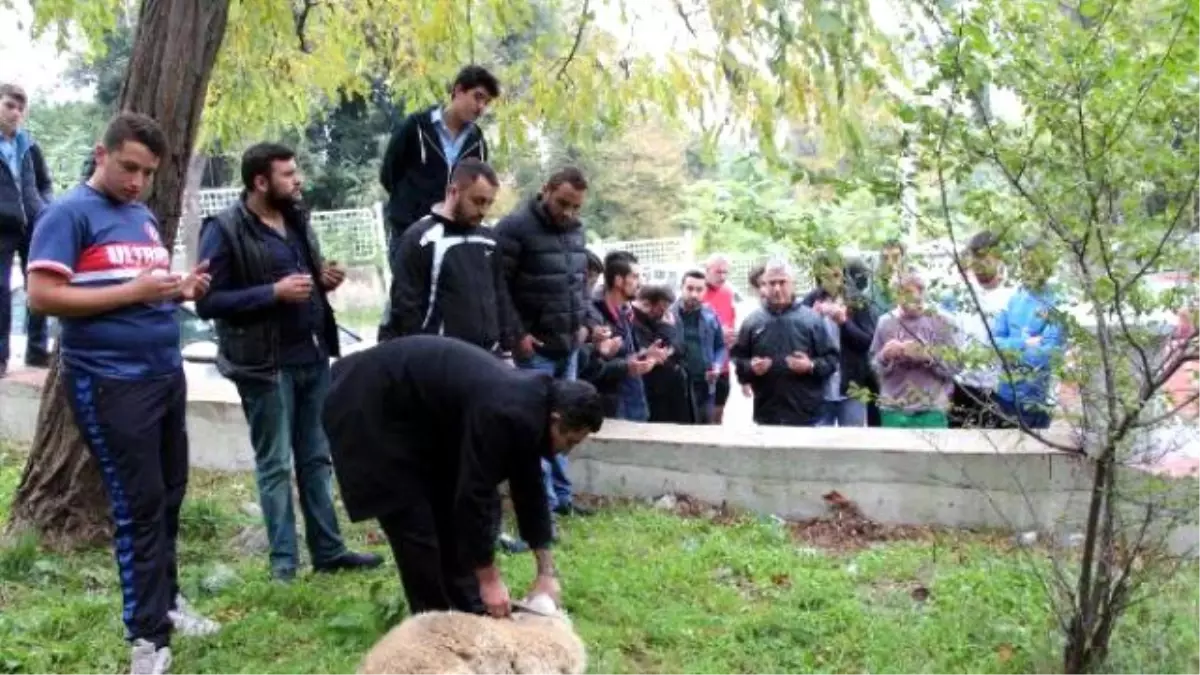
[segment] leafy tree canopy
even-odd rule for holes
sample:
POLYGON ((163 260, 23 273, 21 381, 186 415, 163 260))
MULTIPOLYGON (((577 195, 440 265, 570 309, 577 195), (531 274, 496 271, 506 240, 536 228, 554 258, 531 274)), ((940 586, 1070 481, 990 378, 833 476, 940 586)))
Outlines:
MULTIPOLYGON (((347 96, 370 96, 373 75, 388 73, 383 83, 395 100, 415 103, 445 100, 448 85, 461 65, 475 61, 494 70, 504 83, 505 95, 493 110, 499 133, 494 141, 501 157, 510 146, 524 144, 531 129, 539 126, 576 134, 595 125, 617 125, 628 115, 631 102, 648 98, 652 79, 649 61, 620 56, 616 40, 593 24, 594 12, 564 0, 546 0, 538 5, 491 0, 448 2, 440 0, 385 0, 338 3, 231 0, 228 28, 209 90, 202 141, 233 148, 245 139, 274 135, 283 129, 304 127, 314 108, 347 96), (504 54, 506 44, 522 37, 548 15, 554 20, 511 54, 504 54)), ((121 0, 48 0, 36 3, 35 32, 57 27, 64 47, 68 28, 77 27, 86 36, 92 56, 103 54, 126 3, 121 0)))
MULTIPOLYGON (((494 110, 497 156, 504 158, 512 147, 525 145, 534 130, 562 134, 576 142, 587 142, 597 129, 616 128, 641 115, 695 116, 710 142, 734 125, 753 132, 769 159, 777 156, 775 140, 782 120, 819 124, 832 142, 858 147, 862 135, 859 112, 878 97, 897 70, 888 43, 876 29, 866 0, 826 3, 790 3, 777 0, 675 0, 664 4, 676 30, 691 36, 693 44, 655 58, 641 52, 596 23, 597 13, 607 7, 628 21, 624 0, 540 0, 536 3, 511 3, 504 0, 356 0, 334 4, 312 0, 231 0, 229 25, 210 87, 203 130, 204 143, 233 147, 245 139, 276 135, 280 129, 303 127, 313 110, 352 96, 368 96, 377 75, 394 100, 416 105, 444 99, 447 85, 461 65, 474 61, 493 69, 504 83, 506 94, 494 110)), ((35 5, 35 33, 55 28, 64 49, 72 28, 82 31, 93 59, 113 48, 110 36, 130 4, 125 0, 40 0, 35 5)))

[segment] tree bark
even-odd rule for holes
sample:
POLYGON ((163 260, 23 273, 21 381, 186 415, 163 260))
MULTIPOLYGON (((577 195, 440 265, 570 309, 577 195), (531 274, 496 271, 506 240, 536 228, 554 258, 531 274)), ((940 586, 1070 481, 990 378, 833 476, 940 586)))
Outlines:
POLYGON ((137 35, 118 103, 119 110, 147 114, 159 122, 166 136, 168 149, 155 176, 147 205, 159 218, 161 239, 169 249, 173 246, 178 228, 186 176, 206 97, 209 80, 226 28, 230 0, 142 0, 137 35))
MULTIPOLYGON (((144 113, 158 121, 165 133, 168 149, 155 176, 147 205, 159 219, 161 240, 171 251, 179 224, 183 189, 212 71, 226 28, 230 0, 142 0, 134 45, 118 101, 118 110, 144 113)), ((93 544, 109 536, 108 501, 96 462, 84 446, 67 403, 56 358, 44 386, 33 447, 13 503, 9 531, 35 531, 46 544, 62 549, 93 544)))
POLYGON ((59 362, 54 359, 44 382, 33 445, 13 502, 8 529, 9 534, 18 536, 27 532, 38 533, 44 546, 57 550, 93 545, 109 540, 112 530, 106 493, 101 481, 98 464, 84 446, 61 384, 59 362))

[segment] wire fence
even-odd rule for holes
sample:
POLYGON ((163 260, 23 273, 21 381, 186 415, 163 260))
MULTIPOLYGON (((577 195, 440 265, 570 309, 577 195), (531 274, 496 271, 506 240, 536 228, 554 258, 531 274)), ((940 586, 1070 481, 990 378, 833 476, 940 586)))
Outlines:
MULTIPOLYGON (((311 224, 318 237, 324 257, 350 267, 362 267, 383 265, 386 260, 386 234, 381 205, 377 203, 371 208, 350 209, 331 211, 312 211, 311 224)), ((234 203, 240 198, 241 190, 236 188, 200 190, 196 201, 199 211, 196 217, 201 220, 217 213, 234 203)))

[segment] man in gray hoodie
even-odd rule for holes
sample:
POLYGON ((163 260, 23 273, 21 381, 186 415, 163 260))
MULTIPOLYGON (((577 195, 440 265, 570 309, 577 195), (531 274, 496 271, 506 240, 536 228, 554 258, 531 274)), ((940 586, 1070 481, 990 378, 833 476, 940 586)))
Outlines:
MULTIPOLYGON (((21 271, 24 275, 34 223, 51 197, 49 181, 45 181, 44 191, 39 190, 38 174, 48 176, 41 154, 23 125, 29 99, 21 86, 0 82, 0 378, 7 374, 12 303, 10 283, 14 256, 20 256, 21 271)), ((28 339, 25 361, 27 365, 41 367, 48 366, 46 318, 27 311, 26 323, 28 339)))

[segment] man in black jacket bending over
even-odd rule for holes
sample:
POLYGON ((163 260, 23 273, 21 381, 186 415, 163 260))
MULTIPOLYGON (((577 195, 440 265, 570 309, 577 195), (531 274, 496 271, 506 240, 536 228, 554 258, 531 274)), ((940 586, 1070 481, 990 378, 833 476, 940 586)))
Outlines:
MULTIPOLYGON (((588 303, 584 286, 587 272, 587 250, 582 226, 578 219, 588 186, 583 174, 577 168, 567 167, 554 173, 537 196, 520 206, 496 225, 495 233, 501 247, 513 312, 519 324, 513 359, 518 367, 546 373, 560 379, 575 380, 578 373, 579 348, 587 338, 586 320, 588 303)), ((552 508, 562 515, 588 513, 572 501, 570 481, 567 477, 565 458, 559 457, 546 463, 546 480, 552 508)))
POLYGON ((560 589, 549 545, 552 539, 550 514, 542 484, 541 459, 567 452, 602 425, 603 411, 598 392, 588 383, 556 381, 546 375, 515 370, 480 349, 458 340, 434 336, 411 336, 386 342, 342 359, 333 368, 333 382, 323 416, 346 509, 352 521, 377 518, 393 550, 411 613, 450 609, 503 616, 510 612, 510 596, 494 563, 494 543, 499 524, 499 484, 507 479, 521 537, 534 549, 538 572, 531 593, 544 592, 558 599, 560 589))
POLYGON ((381 338, 386 339, 419 333, 435 334, 458 338, 497 354, 510 350, 514 338, 502 261, 492 231, 482 226, 482 222, 493 202, 498 188, 498 177, 488 165, 476 159, 466 159, 456 166, 443 203, 401 235, 397 250, 397 260, 401 263, 393 278, 390 302, 390 319, 380 332, 381 338))

